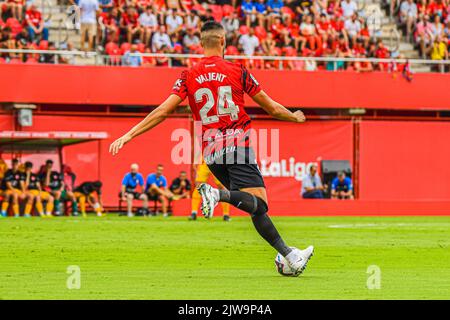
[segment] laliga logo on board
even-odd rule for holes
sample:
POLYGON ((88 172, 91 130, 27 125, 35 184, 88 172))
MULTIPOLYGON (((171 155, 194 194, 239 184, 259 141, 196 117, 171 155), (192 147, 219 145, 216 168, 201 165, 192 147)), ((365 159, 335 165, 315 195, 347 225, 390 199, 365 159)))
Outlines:
POLYGON ((312 165, 315 164, 317 165, 317 162, 296 162, 294 157, 290 157, 289 160, 282 159, 280 162, 275 161, 269 162, 265 160, 261 160, 261 168, 260 166, 261 174, 265 177, 294 177, 298 181, 302 181, 303 177, 309 170, 312 165))

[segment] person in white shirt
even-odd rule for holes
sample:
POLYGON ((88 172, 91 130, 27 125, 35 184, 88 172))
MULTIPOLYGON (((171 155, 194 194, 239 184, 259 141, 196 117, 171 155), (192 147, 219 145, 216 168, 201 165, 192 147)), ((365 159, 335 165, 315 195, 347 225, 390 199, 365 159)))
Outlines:
POLYGON ((186 35, 183 38, 183 46, 187 48, 189 48, 193 46, 197 46, 200 45, 200 41, 199 37, 195 34, 195 29, 191 28, 190 27, 187 31, 186 35))
POLYGON ((403 24, 406 24, 407 34, 407 38, 411 37, 415 24, 416 20, 417 20, 418 12, 417 6, 413 0, 406 0, 401 3, 400 8, 400 19, 403 24))
POLYGON ((256 48, 260 45, 259 40, 254 34, 254 30, 255 29, 251 28, 249 30, 249 34, 245 34, 240 37, 239 41, 239 45, 245 55, 249 56, 253 56, 256 48))
POLYGON ((168 10, 168 14, 165 20, 165 22, 167 26, 167 31, 170 35, 176 33, 180 30, 183 25, 183 21, 184 22, 182 17, 178 15, 176 10, 168 10))
POLYGON ((154 33, 152 40, 152 50, 153 52, 157 52, 159 50, 164 46, 165 47, 172 48, 172 44, 169 36, 166 32, 166 27, 163 25, 161 25, 158 30, 154 33))
POLYGON ((81 50, 85 50, 86 37, 88 40, 88 51, 93 50, 94 41, 94 37, 96 34, 97 14, 99 10, 99 4, 98 0, 79 0, 78 5, 80 9, 80 20, 81 26, 80 30, 81 36, 81 50))
POLYGON ((361 24, 359 20, 358 19, 356 14, 353 14, 351 18, 351 19, 346 20, 344 24, 344 29, 349 39, 353 38, 353 40, 357 40, 354 38, 356 38, 361 29, 361 24))
POLYGON ((141 42, 148 46, 152 34, 156 29, 158 25, 157 17, 156 16, 151 6, 147 6, 145 12, 142 13, 139 17, 139 22, 142 28, 143 32, 141 32, 141 42))
POLYGON ((200 19, 195 10, 190 10, 192 11, 188 11, 186 18, 186 23, 185 21, 186 27, 187 29, 192 28, 197 30, 199 28, 200 24, 200 19))
POLYGON ((343 13, 343 17, 346 18, 350 18, 353 14, 357 12, 358 8, 357 4, 355 1, 351 0, 345 0, 341 2, 341 6, 343 13))
POLYGON ((236 12, 234 12, 229 15, 223 18, 222 23, 226 33, 226 40, 231 43, 235 39, 236 39, 239 33, 238 31, 240 26, 238 16, 236 12))

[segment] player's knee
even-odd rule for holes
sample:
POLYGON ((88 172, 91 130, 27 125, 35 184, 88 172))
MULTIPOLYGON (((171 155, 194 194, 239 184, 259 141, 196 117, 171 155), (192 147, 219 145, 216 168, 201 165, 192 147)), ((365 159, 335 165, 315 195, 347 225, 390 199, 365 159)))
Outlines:
POLYGON ((255 216, 260 216, 266 214, 268 211, 268 206, 266 202, 260 198, 256 196, 255 195, 257 207, 253 214, 255 216))

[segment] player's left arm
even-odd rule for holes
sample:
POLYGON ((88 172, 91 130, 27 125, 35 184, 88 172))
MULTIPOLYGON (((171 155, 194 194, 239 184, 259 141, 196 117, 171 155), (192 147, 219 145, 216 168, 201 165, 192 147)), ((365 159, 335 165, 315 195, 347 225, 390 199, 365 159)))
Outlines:
POLYGON ((135 126, 128 132, 124 135, 112 143, 109 148, 109 152, 113 155, 116 155, 123 146, 134 138, 140 135, 153 128, 166 119, 178 106, 183 100, 176 94, 171 94, 163 103, 154 110, 143 120, 135 126))
POLYGON ((256 94, 252 96, 252 99, 266 111, 270 115, 277 119, 281 120, 294 122, 301 123, 307 121, 302 111, 298 110, 294 112, 292 112, 279 103, 275 101, 268 95, 262 90, 256 94))

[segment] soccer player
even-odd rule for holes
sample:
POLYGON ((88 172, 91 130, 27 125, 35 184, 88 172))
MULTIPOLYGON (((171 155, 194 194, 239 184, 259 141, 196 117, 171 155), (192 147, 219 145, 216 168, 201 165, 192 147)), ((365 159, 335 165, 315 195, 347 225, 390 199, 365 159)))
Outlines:
POLYGON ((61 215, 61 197, 64 190, 64 185, 63 181, 64 179, 63 175, 56 171, 52 170, 53 165, 53 161, 51 159, 47 159, 45 166, 42 169, 39 175, 40 180, 41 184, 41 188, 45 191, 51 194, 54 198, 55 215, 61 215))
POLYGON ((32 172, 33 164, 29 161, 25 163, 25 171, 23 174, 23 180, 25 192, 26 203, 24 211, 24 217, 30 217, 33 203, 35 201, 36 210, 42 218, 48 217, 53 217, 52 214, 54 203, 54 199, 52 195, 48 192, 41 189, 40 179, 38 175, 32 172), (45 214, 43 206, 42 200, 47 201, 46 209, 45 214))
POLYGON ((23 186, 22 181, 22 172, 19 171, 19 163, 18 159, 12 159, 12 167, 6 171, 2 182, 2 186, 3 194, 4 198, 2 203, 0 216, 6 217, 9 205, 12 199, 12 204, 13 212, 15 217, 19 217, 19 200, 24 198, 23 186))
POLYGON ((250 214, 253 223, 258 233, 287 260, 295 275, 301 274, 313 253, 312 245, 303 250, 287 246, 283 240, 267 214, 268 208, 265 185, 252 150, 247 144, 249 139, 246 134, 250 128, 251 121, 244 109, 244 93, 246 93, 269 114, 278 119, 298 123, 305 122, 304 114, 300 111, 292 112, 270 98, 261 88, 259 84, 244 66, 224 60, 225 32, 221 24, 209 20, 201 27, 201 43, 204 50, 204 58, 192 68, 184 71, 176 82, 169 97, 143 120, 124 135, 111 144, 109 150, 114 156, 127 143, 137 136, 153 128, 170 115, 185 98, 189 97, 189 105, 196 121, 201 121, 203 134, 203 152, 205 161, 213 174, 228 190, 218 190, 204 183, 199 186, 199 191, 202 198, 202 213, 207 217, 211 217, 218 202, 226 202, 250 214), (223 139, 230 136, 236 137, 242 146, 231 145, 223 146, 223 139))
MULTIPOLYGON (((202 163, 197 166, 195 184, 196 182, 196 187, 193 192, 192 197, 191 206, 192 204, 192 213, 188 220, 196 220, 197 216, 197 212, 199 205, 201 201, 201 196, 197 189, 202 183, 206 183, 210 175, 212 174, 208 167, 203 160, 202 163)), ((223 221, 230 221, 230 207, 229 203, 225 202, 221 202, 223 214, 223 221)), ((214 176, 214 181, 216 185, 219 190, 225 189, 225 188, 218 179, 214 176)))
POLYGON ((98 217, 102 216, 101 193, 102 182, 98 181, 94 181, 92 182, 85 182, 80 185, 74 189, 74 194, 75 198, 79 204, 81 213, 83 217, 87 217, 86 210, 86 201, 93 207, 98 217))

